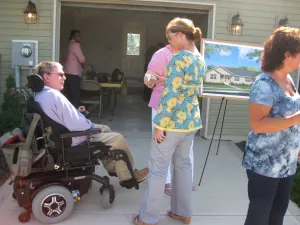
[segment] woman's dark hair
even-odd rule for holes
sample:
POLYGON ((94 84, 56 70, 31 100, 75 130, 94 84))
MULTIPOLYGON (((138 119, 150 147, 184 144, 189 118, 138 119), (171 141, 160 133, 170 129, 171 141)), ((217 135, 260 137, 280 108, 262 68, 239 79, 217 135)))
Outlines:
POLYGON ((291 56, 295 56, 296 54, 300 53, 300 29, 296 28, 286 27, 281 27, 273 31, 272 35, 268 37, 264 44, 264 50, 261 57, 261 70, 265 72, 273 72, 283 67, 283 62, 286 56, 285 53, 291 54, 291 56))
POLYGON ((195 27, 192 20, 184 18, 178 18, 178 17, 169 22, 169 23, 166 28, 166 34, 171 33, 181 32, 181 33, 185 34, 186 38, 191 41, 197 42, 198 41, 200 42, 202 37, 202 33, 199 27, 195 27))
POLYGON ((77 34, 80 34, 80 31, 78 30, 71 30, 70 34, 69 41, 73 39, 77 34))

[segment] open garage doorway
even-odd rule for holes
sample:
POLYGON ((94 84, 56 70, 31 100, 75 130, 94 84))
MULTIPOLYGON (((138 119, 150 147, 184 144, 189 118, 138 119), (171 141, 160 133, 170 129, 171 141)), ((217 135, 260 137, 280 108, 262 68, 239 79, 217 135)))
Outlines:
POLYGON ((203 33, 203 37, 207 37, 208 31, 208 19, 209 17, 208 10, 180 9, 161 7, 137 7, 114 5, 110 6, 99 4, 75 4, 66 3, 61 6, 60 45, 59 51, 60 53, 60 62, 63 62, 64 56, 66 52, 70 30, 77 29, 81 31, 81 44, 83 52, 86 58, 86 64, 93 66, 97 73, 111 73, 116 67, 125 73, 126 81, 128 89, 128 93, 142 95, 144 87, 143 80, 146 66, 153 52, 151 50, 158 43, 168 44, 165 35, 165 27, 170 20, 176 17, 186 17, 192 19, 196 26, 200 27, 203 33))
MULTIPOLYGON (((214 39, 215 27, 215 23, 216 5, 212 3, 192 2, 188 2, 181 0, 173 2, 166 0, 153 1, 135 0, 54 0, 54 4, 53 31, 53 59, 62 63, 67 47, 70 30, 75 29, 80 30, 82 35, 81 42, 87 65, 93 65, 97 73, 111 73, 116 67, 124 72, 127 86, 128 96, 135 96, 134 99, 142 99, 144 89, 143 80, 145 69, 147 65, 147 58, 154 52, 148 51, 159 42, 167 43, 165 36, 165 28, 168 22, 175 17, 186 17, 192 19, 196 26, 200 27, 203 33, 203 37, 214 39)), ((207 123, 208 108, 209 103, 205 98, 202 103, 201 112, 203 124, 207 123)), ((201 137, 205 133, 206 125, 201 131, 201 137)), ((151 111, 146 103, 141 106, 151 111)), ((144 114, 142 109, 138 115, 144 114)), ((147 113, 147 120, 150 120, 147 113)), ((128 101, 133 104, 132 100, 128 101)))

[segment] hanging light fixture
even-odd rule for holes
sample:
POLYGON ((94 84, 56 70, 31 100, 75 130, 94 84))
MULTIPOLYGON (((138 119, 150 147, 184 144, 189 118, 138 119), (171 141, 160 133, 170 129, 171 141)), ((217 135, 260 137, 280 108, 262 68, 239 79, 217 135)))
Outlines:
POLYGON ((34 3, 30 0, 28 2, 28 4, 26 10, 23 12, 25 17, 25 23, 28 24, 36 24, 37 22, 37 12, 35 3, 34 3))
POLYGON ((241 19, 240 20, 240 16, 238 12, 237 14, 232 17, 232 19, 230 27, 231 35, 235 36, 239 36, 242 35, 242 29, 244 25, 241 19))
POLYGON ((285 18, 279 20, 278 25, 278 27, 284 26, 288 26, 289 25, 287 16, 285 16, 285 18))

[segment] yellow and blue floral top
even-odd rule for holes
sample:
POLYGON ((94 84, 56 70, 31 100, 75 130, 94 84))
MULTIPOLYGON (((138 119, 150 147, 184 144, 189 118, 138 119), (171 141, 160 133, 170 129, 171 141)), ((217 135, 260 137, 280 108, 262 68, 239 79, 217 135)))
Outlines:
POLYGON ((159 129, 169 131, 188 132, 200 129, 202 126, 202 122, 200 116, 198 97, 200 89, 205 73, 205 62, 200 54, 197 55, 191 52, 183 50, 174 54, 172 58, 167 65, 165 69, 166 80, 156 115, 153 120, 155 127, 159 129))

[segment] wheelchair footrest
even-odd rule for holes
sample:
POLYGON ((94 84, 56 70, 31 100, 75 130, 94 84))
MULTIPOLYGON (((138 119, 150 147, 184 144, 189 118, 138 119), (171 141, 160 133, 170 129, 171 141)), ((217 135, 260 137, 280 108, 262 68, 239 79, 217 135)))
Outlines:
POLYGON ((137 190, 139 189, 139 185, 136 179, 135 178, 131 178, 131 179, 123 181, 120 181, 120 185, 123 187, 128 188, 126 189, 130 189, 134 187, 135 187, 136 191, 137 190))

